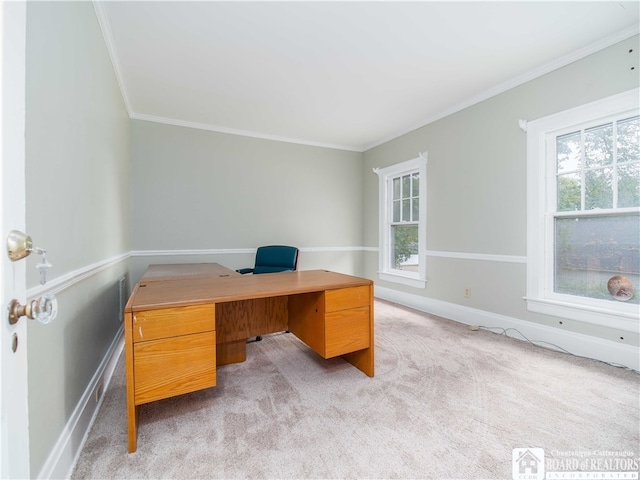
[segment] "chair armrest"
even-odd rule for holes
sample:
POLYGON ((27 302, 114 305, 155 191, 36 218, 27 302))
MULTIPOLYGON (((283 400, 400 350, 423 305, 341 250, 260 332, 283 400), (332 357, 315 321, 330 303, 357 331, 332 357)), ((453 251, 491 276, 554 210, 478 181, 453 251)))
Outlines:
POLYGON ((252 268, 243 268, 242 269, 238 269, 235 271, 241 274, 244 274, 253 273, 254 269, 252 268))

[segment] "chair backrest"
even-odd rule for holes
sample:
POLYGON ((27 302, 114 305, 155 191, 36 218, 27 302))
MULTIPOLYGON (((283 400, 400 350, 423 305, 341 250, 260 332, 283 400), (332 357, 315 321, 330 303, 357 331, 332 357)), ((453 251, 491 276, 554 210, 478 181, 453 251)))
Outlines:
POLYGON ((295 271, 297 268, 298 252, 298 248, 289 246, 273 245, 269 246, 263 246, 258 248, 256 253, 255 264, 253 273, 256 274, 270 273, 286 271, 295 271))

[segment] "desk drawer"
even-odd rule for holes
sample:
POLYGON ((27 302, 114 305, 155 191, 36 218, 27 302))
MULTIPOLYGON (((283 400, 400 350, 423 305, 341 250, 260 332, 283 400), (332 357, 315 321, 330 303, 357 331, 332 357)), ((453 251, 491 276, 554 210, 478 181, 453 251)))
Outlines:
POLYGON ((133 317, 133 339, 134 343, 209 331, 215 330, 215 304, 201 305, 151 310, 135 313, 133 317))
POLYGON ((325 293, 325 308, 326 312, 333 312, 358 307, 368 306, 370 303, 370 286, 359 286, 361 287, 356 287, 332 290, 327 290, 325 293))
POLYGON ((135 403, 136 405, 216 386, 216 344, 215 331, 208 332, 138 343, 134 345, 134 353, 135 403))
POLYGON ((370 311, 369 306, 356 308, 327 313, 325 317, 325 347, 324 358, 330 358, 370 347, 370 311))

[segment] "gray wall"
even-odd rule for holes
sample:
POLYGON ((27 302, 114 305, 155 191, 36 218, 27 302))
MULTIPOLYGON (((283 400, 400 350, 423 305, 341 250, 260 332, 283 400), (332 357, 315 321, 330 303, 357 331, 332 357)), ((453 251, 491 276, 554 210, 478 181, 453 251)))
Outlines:
MULTIPOLYGON (((128 254, 131 249, 130 242, 129 147, 130 123, 93 7, 91 2, 29 2, 27 7, 26 98, 26 226, 36 245, 47 249, 47 259, 54 265, 48 277, 53 280, 77 273, 112 258, 128 254)), ((129 268, 125 259, 83 280, 72 280, 58 293, 59 311, 57 319, 47 326, 30 321, 28 335, 29 399, 31 456, 31 474, 37 476, 94 374, 120 329, 117 281, 129 268)), ((28 289, 38 285, 37 271, 33 268, 40 259, 34 255, 28 259, 28 289)))
POLYGON ((131 174, 132 190, 132 229, 134 281, 149 263, 215 261, 232 268, 253 266, 252 249, 265 244, 287 244, 302 248, 299 269, 326 268, 353 274, 361 271, 362 219, 362 155, 358 153, 246 137, 135 120, 132 124, 131 174), (152 253, 159 250, 169 254, 162 257, 139 256, 136 252, 152 253), (215 254, 191 255, 188 251, 215 250, 215 254))
MULTIPOLYGON (((518 127, 518 119, 533 119, 637 86, 639 73, 628 70, 628 48, 638 48, 638 37, 593 55, 362 154, 230 135, 128 119, 91 2, 29 2, 27 15, 27 227, 36 244, 48 249, 52 279, 64 277, 133 251, 131 261, 120 261, 85 279, 71 282, 58 293, 60 312, 56 322, 46 326, 29 323, 29 396, 32 477, 38 474, 120 328, 117 281, 125 273, 134 284, 149 263, 216 261, 232 268, 252 265, 254 247, 270 243, 294 244, 302 249, 300 269, 325 268, 377 279, 378 215, 378 182, 371 169, 414 158, 418 152, 429 150, 427 249, 437 251, 526 256, 526 136, 518 127)), ((427 289, 422 291, 377 281, 382 286, 554 327, 558 319, 529 313, 524 305, 525 264, 429 257, 427 289), (463 299, 463 288, 472 288, 472 298, 463 299)), ((565 320, 565 329, 616 340, 618 331, 565 320)), ((36 259, 29 258, 29 288, 37 287, 36 259)), ((638 338, 625 332, 626 341, 638 343, 638 338)))
MULTIPOLYGON (((526 257, 526 133, 519 128, 518 119, 532 120, 637 87, 639 83, 638 69, 631 70, 634 61, 628 50, 638 51, 638 36, 632 38, 444 118, 366 152, 364 170, 364 246, 378 247, 378 178, 370 171, 374 167, 383 167, 416 157, 419 152, 428 151, 427 182, 427 249, 431 251, 526 257)), ((428 285, 424 291, 382 281, 378 285, 429 298, 555 327, 559 325, 558 318, 528 312, 524 301, 526 264, 429 256, 427 260, 428 285), (464 288, 471 288, 471 298, 464 298, 464 288)), ((561 328, 616 341, 638 345, 638 335, 565 319, 561 328)), ((366 276, 377 280, 378 257, 376 252, 366 252, 364 263, 366 276)))

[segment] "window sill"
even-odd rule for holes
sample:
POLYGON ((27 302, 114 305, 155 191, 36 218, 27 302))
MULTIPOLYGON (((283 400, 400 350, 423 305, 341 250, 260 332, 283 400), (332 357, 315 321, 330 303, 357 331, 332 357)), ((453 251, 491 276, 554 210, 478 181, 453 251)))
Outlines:
POLYGON ((525 297, 528 310, 539 313, 598 325, 635 333, 639 333, 640 306, 633 312, 633 308, 629 308, 630 312, 617 312, 612 309, 583 305, 555 300, 525 297))
POLYGON ((426 287, 426 280, 421 280, 417 278, 413 278, 401 275, 381 272, 378 271, 379 279, 386 281, 416 288, 425 289, 426 287))

